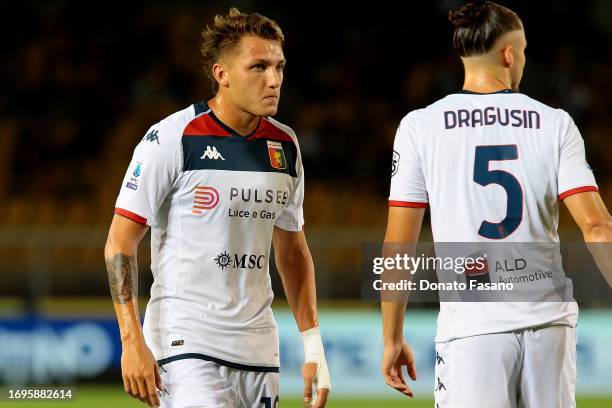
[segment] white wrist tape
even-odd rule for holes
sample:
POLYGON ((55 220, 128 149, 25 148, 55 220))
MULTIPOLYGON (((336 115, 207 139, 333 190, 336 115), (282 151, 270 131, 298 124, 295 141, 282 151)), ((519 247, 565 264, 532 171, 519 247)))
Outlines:
POLYGON ((317 363, 317 372, 315 378, 317 385, 317 389, 322 388, 330 389, 331 387, 329 373, 324 353, 324 350, 319 326, 316 326, 301 333, 304 345, 305 363, 317 363))

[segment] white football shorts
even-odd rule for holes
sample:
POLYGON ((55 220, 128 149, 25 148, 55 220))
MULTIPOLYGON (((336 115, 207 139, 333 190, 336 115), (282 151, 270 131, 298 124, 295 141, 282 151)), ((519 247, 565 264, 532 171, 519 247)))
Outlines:
POLYGON ((516 331, 467 337, 446 342, 436 343, 436 353, 434 387, 436 408, 524 408, 528 407, 549 408, 565 408, 576 407, 575 396, 576 374, 576 337, 575 328, 563 326, 548 326, 541 328, 526 329, 516 331))
POLYGON ((217 364, 213 362, 199 359, 182 359, 160 365, 160 372, 165 392, 159 392, 161 408, 193 408, 197 407, 216 408, 254 408, 277 408, 279 404, 279 372, 269 372, 247 371, 217 364))

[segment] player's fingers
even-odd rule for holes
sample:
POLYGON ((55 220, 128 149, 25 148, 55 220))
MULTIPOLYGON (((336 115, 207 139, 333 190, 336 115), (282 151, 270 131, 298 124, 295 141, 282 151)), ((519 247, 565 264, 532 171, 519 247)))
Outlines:
POLYGON ((308 362, 303 365, 302 374, 304 382, 304 404, 310 404, 312 399, 312 390, 313 382, 316 372, 317 364, 315 363, 308 362))
POLYGON ((157 389, 161 391, 163 391, 164 390, 162 381, 160 373, 160 369, 158 365, 156 363, 155 368, 154 374, 155 376, 155 384, 157 389))
POLYGON ((307 380, 308 379, 304 378, 304 383, 305 381, 304 388, 304 404, 308 406, 311 402, 312 398, 312 382, 307 380))
POLYGON ((139 393, 136 379, 134 377, 130 376, 128 380, 129 382, 130 390, 129 394, 133 397, 140 400, 139 393))
POLYGON ((160 405, 157 393, 156 386, 156 381, 155 374, 152 374, 146 377, 146 384, 148 396, 147 400, 151 406, 157 407, 160 405))
POLYGON ((129 394, 131 393, 131 388, 129 380, 126 376, 123 376, 124 391, 129 394))
POLYGON ((315 403, 312 406, 312 408, 321 408, 325 407, 329 393, 329 389, 327 388, 319 388, 317 391, 317 395, 315 403))
POLYGON ((309 405, 312 399, 312 384, 313 380, 312 377, 308 377, 304 376, 304 403, 309 405))
POLYGON ((401 366, 400 364, 395 364, 390 371, 390 377, 392 381, 395 386, 400 386, 404 384, 405 384, 405 382, 402 375, 401 366))
POLYGON ((408 373, 411 379, 415 381, 417 380, 416 363, 413 361, 407 365, 408 373))
POLYGON ((402 382, 399 378, 396 372, 392 373, 390 372, 385 375, 385 382, 391 387, 405 395, 412 397, 413 393, 407 384, 402 382))
POLYGON ((389 374, 385 376, 385 377, 387 384, 394 388, 400 388, 404 385, 402 383, 396 374, 389 374))
POLYGON ((392 371, 390 371, 384 375, 385 381, 387 384, 393 388, 398 388, 401 384, 397 376, 397 374, 392 371))
POLYGON ((414 395, 413 391, 411 389, 408 385, 404 385, 401 391, 400 392, 405 395, 412 398, 414 395))
POLYGON ((413 397, 413 393, 409 386, 407 384, 396 381, 392 386, 392 388, 405 395, 411 397, 413 397))
POLYGON ((138 393, 138 397, 141 401, 146 403, 148 398, 148 393, 146 385, 145 377, 141 375, 140 375, 136 378, 136 382, 138 390, 137 395, 138 393))
POLYGON ((400 364, 399 363, 396 367, 397 376, 399 380, 402 384, 406 384, 403 373, 403 366, 400 364))
MULTIPOLYGON (((402 389, 399 391, 408 396, 413 397, 413 393, 408 385, 405 380, 403 370, 403 365, 398 365, 397 369, 398 377, 402 389)), ((413 380, 417 377, 413 377, 410 373, 410 365, 408 365, 407 369, 410 376, 413 380)))

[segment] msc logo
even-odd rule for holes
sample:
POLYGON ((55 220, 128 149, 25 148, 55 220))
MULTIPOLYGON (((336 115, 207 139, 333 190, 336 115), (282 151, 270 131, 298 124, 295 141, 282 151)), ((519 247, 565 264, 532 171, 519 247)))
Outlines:
POLYGON ((158 130, 151 130, 144 138, 144 140, 151 142, 155 141, 159 146, 158 130))
POLYGON ((209 210, 214 208, 218 205, 219 201, 219 195, 218 191, 214 188, 209 186, 201 186, 199 185, 195 187, 194 194, 194 202, 193 206, 192 213, 197 214, 202 214, 202 210, 209 210))
POLYGON ((203 155, 200 159, 206 159, 219 160, 217 159, 225 160, 223 156, 217 150, 215 146, 214 145, 211 149, 211 146, 207 146, 205 151, 203 155))
POLYGON ((218 267, 223 270, 227 268, 242 269, 262 269, 265 265, 265 255, 234 254, 230 254, 226 251, 222 251, 214 260, 218 267))

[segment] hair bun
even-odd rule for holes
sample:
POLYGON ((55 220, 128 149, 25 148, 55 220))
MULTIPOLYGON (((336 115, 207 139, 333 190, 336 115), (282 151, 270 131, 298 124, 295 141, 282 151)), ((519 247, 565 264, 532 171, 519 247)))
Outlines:
POLYGON ((449 20, 456 28, 463 27, 467 27, 471 25, 478 20, 483 14, 488 7, 487 1, 473 1, 468 3, 456 10, 450 11, 448 15, 449 20))

